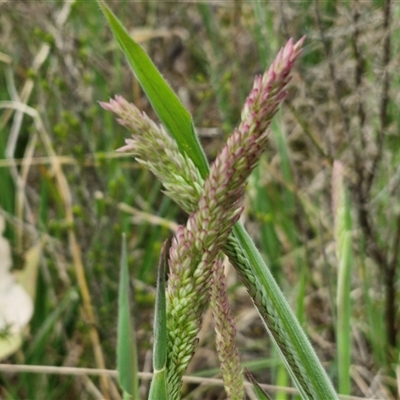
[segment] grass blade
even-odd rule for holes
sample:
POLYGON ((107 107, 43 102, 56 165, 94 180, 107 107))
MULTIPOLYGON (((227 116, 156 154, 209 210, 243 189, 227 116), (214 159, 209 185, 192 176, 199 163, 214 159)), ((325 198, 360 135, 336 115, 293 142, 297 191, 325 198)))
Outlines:
POLYGON ((264 323, 285 364, 303 399, 319 399, 323 398, 329 400, 338 399, 330 381, 318 359, 310 343, 272 275, 245 229, 241 224, 235 224, 233 234, 224 250, 241 276, 243 282, 248 289, 262 317, 264 323), (242 272, 243 265, 252 270, 243 276, 242 272), (239 242, 241 247, 235 249, 235 241, 239 242))
POLYGON ((337 290, 337 336, 338 358, 339 386, 339 393, 349 395, 351 390, 350 363, 351 365, 351 332, 350 321, 351 317, 350 280, 350 276, 352 260, 351 249, 352 245, 351 232, 343 232, 342 237, 343 247, 341 251, 341 257, 339 261, 338 287, 337 290))
POLYGON ((120 385, 124 392, 130 395, 135 399, 139 399, 138 384, 138 367, 136 343, 135 335, 131 318, 130 302, 129 275, 127 259, 126 240, 125 235, 123 235, 122 252, 121 258, 118 311, 117 353, 117 362, 118 380, 120 385))
POLYGON ((336 252, 338 263, 338 279, 336 303, 337 303, 337 340, 339 383, 339 393, 344 394, 350 394, 351 386, 350 370, 351 356, 351 329, 350 325, 351 313, 351 305, 350 292, 352 255, 351 248, 352 246, 351 233, 352 228, 349 201, 347 197, 343 179, 343 165, 336 160, 333 165, 332 184, 333 209, 334 219, 334 236, 336 244, 336 252))
POLYGON ((167 399, 167 384, 166 371, 167 349, 167 335, 166 312, 165 270, 166 272, 169 246, 168 242, 164 242, 160 256, 158 268, 158 277, 157 294, 155 312, 154 335, 153 358, 154 375, 151 384, 149 396, 149 400, 160 400, 167 399))
POLYGON ((123 50, 128 62, 157 114, 169 132, 176 140, 181 150, 187 153, 198 168, 203 178, 207 176, 208 172, 208 165, 207 160, 198 140, 190 114, 181 103, 177 96, 169 86, 141 46, 134 41, 118 19, 107 6, 103 0, 97 0, 109 24, 114 36, 123 50))
POLYGON ((246 368, 245 370, 248 377, 253 386, 253 388, 258 400, 271 400, 271 399, 268 395, 260 386, 248 369, 246 368))

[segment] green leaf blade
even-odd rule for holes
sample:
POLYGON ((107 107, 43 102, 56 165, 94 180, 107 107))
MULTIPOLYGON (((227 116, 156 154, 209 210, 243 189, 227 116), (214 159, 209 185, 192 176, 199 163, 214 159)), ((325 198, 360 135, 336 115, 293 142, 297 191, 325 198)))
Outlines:
POLYGON ((117 362, 118 380, 121 388, 135 399, 139 399, 138 380, 138 367, 136 341, 133 325, 131 318, 130 300, 129 277, 127 258, 126 239, 124 234, 123 238, 120 274, 118 308, 118 320, 117 343, 117 362))
POLYGON ((154 333, 153 360, 154 373, 150 389, 149 400, 167 400, 167 378, 166 373, 167 351, 167 325, 166 320, 167 316, 166 309, 165 273, 167 264, 169 244, 166 240, 163 245, 158 266, 157 293, 155 312, 154 333))
POLYGON ((158 116, 168 131, 176 140, 180 149, 186 153, 193 161, 198 168, 203 178, 207 176, 209 168, 207 160, 198 140, 192 120, 191 116, 182 104, 177 96, 167 83, 146 53, 139 44, 134 41, 119 20, 102 0, 97 1, 108 22, 114 36, 121 47, 126 57, 129 64, 136 76, 140 84, 158 116))
MULTIPOLYGON (((337 396, 329 379, 310 343, 268 268, 242 224, 238 222, 234 227, 233 234, 241 246, 244 255, 248 260, 252 270, 251 275, 243 278, 254 280, 254 283, 244 282, 249 286, 250 290, 260 294, 260 301, 255 301, 260 313, 263 317, 263 321, 275 344, 285 364, 303 399, 318 399, 337 400, 337 396), (277 341, 268 324, 274 321, 267 315, 272 312, 277 313, 276 317, 280 323, 277 334, 284 345, 283 347, 278 345, 277 341), (295 360, 289 361, 290 354, 295 360), (285 355, 283 351, 289 350, 285 355)), ((230 259, 233 264, 236 260, 230 259)))
POLYGON ((168 399, 167 392, 167 379, 166 368, 163 368, 165 369, 154 371, 154 373, 153 378, 151 384, 149 395, 149 400, 166 400, 168 399))
POLYGON ((335 160, 333 165, 332 180, 332 200, 334 216, 334 236, 336 247, 336 253, 338 264, 337 289, 336 297, 337 313, 336 335, 337 341, 338 383, 339 392, 345 395, 349 395, 351 391, 351 378, 350 374, 351 358, 351 271, 353 262, 352 255, 352 230, 351 207, 344 180, 343 164, 339 161, 335 160))
POLYGON ((253 386, 253 389, 256 395, 258 400, 271 400, 271 397, 266 393, 264 391, 259 384, 255 379, 248 369, 246 368, 245 370, 248 377, 253 386))

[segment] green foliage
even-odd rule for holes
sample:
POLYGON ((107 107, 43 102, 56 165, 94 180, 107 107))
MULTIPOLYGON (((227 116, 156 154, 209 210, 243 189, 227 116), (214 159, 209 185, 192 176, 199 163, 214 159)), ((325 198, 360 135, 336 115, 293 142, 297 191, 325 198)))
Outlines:
POLYGON ((207 175, 208 169, 206 158, 195 133, 193 124, 190 115, 181 103, 176 95, 171 89, 142 48, 129 35, 121 23, 102 0, 97 0, 103 12, 106 17, 116 39, 121 47, 131 67, 157 114, 169 132, 176 140, 182 151, 187 153, 198 168, 203 178, 207 175))
MULTIPOLYGON (((252 295, 268 330, 274 338, 274 342, 283 358, 284 363, 296 384, 303 398, 325 396, 334 399, 336 396, 330 382, 300 326, 296 320, 272 276, 247 233, 240 224, 235 224, 233 235, 224 249, 237 269, 252 295)), ((281 98, 280 93, 286 85, 285 80, 290 71, 290 62, 294 62, 301 42, 282 51, 275 62, 274 69, 265 73, 266 77, 251 93, 246 103, 247 111, 242 113, 242 124, 238 129, 244 132, 251 129, 260 136, 269 125, 281 98), (271 98, 261 95, 264 89, 271 98), (259 107, 252 110, 253 103, 259 107)), ((178 344, 171 344, 177 352, 170 361, 170 369, 177 369, 176 375, 169 371, 172 378, 168 389, 173 397, 177 396, 182 369, 181 364, 188 364, 188 353, 193 352, 193 342, 183 343, 185 332, 178 332, 176 325, 172 325, 172 335, 178 344)), ((131 44, 132 40, 123 29, 119 22, 105 5, 101 3, 116 37, 120 41, 121 32, 125 32, 122 37, 131 44)), ((125 44, 122 49, 128 53, 128 59, 136 72, 142 60, 146 66, 149 60, 143 57, 142 50, 135 52, 125 44)), ((125 116, 125 107, 121 99, 117 98, 104 107, 118 114, 129 128, 129 118, 125 116)), ((163 106, 168 111, 159 114, 163 123, 168 126, 171 114, 179 113, 172 103, 165 102, 163 106)), ((204 154, 197 140, 193 139, 189 142, 194 146, 188 155, 197 154, 200 159, 204 154)), ((146 119, 132 109, 133 126, 141 126, 149 122, 135 122, 146 119)), ((238 181, 249 174, 238 167, 233 169, 232 182, 235 182, 235 173, 238 181)), ((179 310, 188 307, 183 295, 175 302, 171 299, 171 304, 179 310)), ((186 148, 187 139, 183 136, 175 136, 179 148, 186 148)), ((157 90, 152 90, 148 95, 160 101, 157 90)), ((224 181, 222 171, 219 177, 217 174, 212 182, 224 181)), ((148 145, 149 157, 154 151, 150 141, 148 145)), ((208 214, 200 209, 199 221, 208 214)), ((171 178, 160 174, 155 168, 153 172, 167 180, 171 178)), ((208 196, 210 204, 223 204, 215 200, 211 203, 212 197, 208 196)), ((205 224, 205 234, 215 235, 216 231, 208 232, 205 224)), ((212 221, 216 218, 211 214, 205 221, 212 221)), ((145 87, 151 86, 152 82, 145 80, 145 87)), ((191 334, 195 333, 193 326, 189 323, 191 334)), ((228 170, 232 164, 232 160, 227 160, 228 170)), ((255 152, 251 159, 260 157, 255 152)), ((261 139, 254 148, 262 145, 261 139)), ((186 293, 183 288, 177 293, 186 293)), ((193 130, 185 134, 194 135, 193 130)), ((162 80, 161 75, 153 75, 162 80)), ((246 159, 246 149, 242 158, 246 159)), ((192 321, 199 320, 197 315, 192 321)), ((210 211, 216 207, 209 206, 210 211)), ((158 133, 154 128, 154 136, 158 133)), ((161 88, 167 85, 163 82, 161 88)), ((196 165, 196 159, 191 159, 196 165)), ((197 223, 192 221, 193 227, 197 223)), ((150 98, 153 104, 155 99, 150 98)), ((215 246, 213 251, 219 247, 215 246)))
POLYGON ((258 400, 269 400, 271 399, 263 390, 255 379, 247 369, 246 371, 247 375, 250 381, 253 385, 254 391, 256 395, 258 400))
MULTIPOLYGON (((229 135, 240 119, 240 107, 256 73, 260 73, 287 38, 308 34, 303 56, 298 63, 286 105, 275 118, 274 133, 277 140, 271 140, 262 161, 248 184, 243 222, 293 310, 339 390, 340 381, 348 380, 349 372, 339 358, 339 341, 349 336, 364 345, 351 347, 351 369, 365 372, 363 386, 358 379, 350 379, 350 394, 365 396, 364 386, 375 398, 396 398, 394 366, 399 355, 399 342, 389 332, 398 320, 398 219, 399 111, 395 93, 399 92, 398 35, 399 4, 385 1, 331 2, 273 2, 269 1, 196 4, 156 2, 109 2, 131 35, 143 48, 191 113, 210 162, 215 157, 225 133, 229 135), (344 286, 344 299, 351 295, 351 320, 342 313, 342 322, 347 324, 341 336, 337 303, 338 264, 335 252, 330 180, 333 158, 343 161, 352 220, 350 288, 344 286), (391 38, 389 64, 389 91, 386 123, 379 117, 383 97, 384 45, 386 36, 391 38), (384 5, 391 3, 390 36, 384 32, 384 5), (365 190, 370 171, 374 173, 369 192, 365 190), (361 210, 365 211, 369 225, 362 224, 361 210), (390 298, 390 282, 394 282, 394 301, 390 298), (345 127, 345 116, 350 117, 350 128, 345 127), (378 157, 374 167, 375 149, 378 157)), ((161 246, 176 221, 184 224, 186 217, 171 200, 165 197, 157 180, 129 157, 113 154, 128 134, 96 102, 121 93, 154 119, 154 113, 136 83, 95 2, 6 2, 1 5, 0 66, 0 101, 17 100, 16 93, 39 113, 65 175, 75 213, 73 223, 93 303, 106 368, 115 369, 120 233, 127 232, 129 274, 137 287, 132 300, 139 308, 136 318, 139 366, 145 365, 146 353, 151 350, 155 268, 161 246), (28 100, 21 95, 27 90, 33 84, 28 100), (49 43, 50 53, 40 52, 49 43)), ((71 223, 67 221, 60 188, 56 183, 54 165, 29 115, 24 115, 19 129, 16 114, 6 107, 0 111, 0 213, 6 217, 6 236, 11 240, 14 270, 22 268, 25 251, 40 239, 44 248, 39 275, 35 311, 21 351, 3 362, 60 366, 101 367, 94 359, 89 325, 82 308, 82 297, 68 296, 78 289, 68 234, 71 223), (5 151, 11 137, 18 139, 14 159, 6 160, 5 151), (14 160, 25 185, 19 187, 11 167, 14 160)), ((277 383, 282 366, 268 340, 237 280, 228 291, 235 312, 240 352, 259 382, 277 383)), ((6 399, 88 397, 93 384, 106 397, 100 378, 89 376, 90 382, 76 376, 0 372, 0 396, 6 399)), ((214 376, 220 372, 211 358, 194 358, 191 375, 214 376)), ((223 397, 221 388, 207 385, 185 387, 188 398, 223 397)), ((207 351, 213 350, 209 330, 200 345, 207 351)), ((350 349, 340 348, 346 358, 350 349)))
POLYGON ((168 343, 167 332, 166 294, 165 278, 168 258, 169 246, 168 248, 167 243, 165 241, 161 251, 158 269, 157 296, 155 310, 154 335, 153 358, 153 363, 154 373, 150 389, 149 400, 162 400, 167 399, 167 372, 166 368, 168 343))
POLYGON ((336 244, 336 253, 338 264, 338 277, 336 301, 337 307, 337 327, 336 331, 338 347, 339 392, 342 394, 350 394, 351 386, 350 372, 351 358, 351 300, 350 296, 351 288, 351 270, 353 262, 352 251, 352 225, 349 200, 347 192, 344 185, 343 172, 343 167, 339 162, 335 161, 333 168, 333 178, 332 178, 334 223, 335 227, 334 232, 336 244))
MULTIPOLYGON (((2 208, 6 211, 12 214, 14 213, 15 195, 15 185, 10 174, 10 172, 3 168, 0 168, 0 180, 2 183, 2 190, 0 190, 0 203, 2 208)), ((0 160, 5 160, 6 142, 6 137, 4 128, 0 128, 0 160)), ((7 233, 11 233, 8 228, 6 231, 6 236, 8 236, 7 233)))
POLYGON ((128 266, 126 243, 126 239, 124 234, 122 244, 121 264, 120 273, 118 312, 118 321, 117 352, 117 367, 119 383, 122 389, 134 399, 139 398, 138 385, 138 369, 137 350, 136 337, 131 314, 131 305, 130 284, 128 266))

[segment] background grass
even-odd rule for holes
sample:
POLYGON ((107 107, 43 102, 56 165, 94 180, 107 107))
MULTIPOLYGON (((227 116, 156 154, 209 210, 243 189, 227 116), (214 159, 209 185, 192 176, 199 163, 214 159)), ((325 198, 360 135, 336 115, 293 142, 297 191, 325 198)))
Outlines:
MULTIPOLYGON (((239 120, 241 106, 251 86, 254 74, 262 72, 289 37, 308 36, 303 56, 297 66, 287 103, 273 122, 270 145, 248 184, 244 222, 296 312, 334 382, 338 388, 337 340, 339 335, 336 304, 338 268, 333 227, 331 176, 333 159, 342 160, 351 205, 353 260, 350 285, 351 368, 351 395, 388 399, 397 397, 396 368, 398 361, 398 254, 400 237, 399 196, 399 46, 399 3, 386 1, 359 1, 247 2, 239 1, 203 3, 116 2, 109 5, 143 46, 192 114, 210 161, 239 120)), ((101 357, 93 352, 97 334, 106 368, 115 368, 117 291, 122 232, 127 234, 129 264, 134 292, 134 307, 141 370, 150 372, 153 311, 157 261, 162 242, 186 216, 168 199, 162 196, 160 183, 131 159, 114 153, 129 134, 96 104, 120 93, 155 117, 113 39, 95 2, 19 2, 0 3, 0 101, 23 101, 35 110, 43 129, 28 115, 19 114, 6 107, 0 117, 0 212, 7 220, 6 237, 11 241, 15 270, 23 268, 25 252, 40 240, 43 245, 35 302, 35 312, 23 348, 4 362, 62 366, 101 367, 101 357), (93 307, 95 324, 81 316, 89 295, 93 307), (64 9, 65 21, 57 14, 64 9)), ((230 293, 235 312, 242 360, 260 382, 291 385, 245 292, 232 271, 229 275, 230 293)), ((6 399, 99 399, 110 381, 95 378, 24 374, 1 374, 0 397, 6 399)), ((207 315, 198 350, 188 372, 201 376, 219 376, 210 321, 207 315)), ((185 389, 185 398, 224 399, 222 388, 189 385, 185 389)), ((144 399, 148 388, 144 382, 140 390, 144 399)), ((284 399, 291 396, 279 392, 275 398, 284 399)), ((119 398, 110 387, 110 398, 119 398)))

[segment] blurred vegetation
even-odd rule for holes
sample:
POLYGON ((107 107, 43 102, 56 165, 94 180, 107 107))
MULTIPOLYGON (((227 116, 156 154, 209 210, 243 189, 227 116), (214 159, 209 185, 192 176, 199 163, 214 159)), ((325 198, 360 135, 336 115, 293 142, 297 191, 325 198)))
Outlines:
MULTIPOLYGON (((270 145, 248 185, 244 222, 300 319, 336 386, 340 367, 337 361, 338 313, 336 302, 338 267, 334 240, 331 179, 333 160, 342 161, 351 207, 353 252, 350 288, 351 310, 351 394, 371 398, 397 398, 396 367, 399 354, 399 305, 400 185, 399 39, 400 3, 388 1, 356 1, 248 2, 238 0, 207 2, 110 2, 112 9, 146 50, 192 114, 210 161, 239 120, 240 110, 256 73, 262 72, 288 38, 308 35, 304 53, 297 66, 287 104, 274 119, 270 145)), ((7 219, 7 237, 12 243, 15 270, 22 268, 26 251, 40 241, 43 246, 33 319, 21 350, 3 362, 23 364, 115 368, 115 351, 118 272, 122 232, 127 233, 136 325, 140 352, 140 369, 149 372, 156 268, 162 242, 186 217, 162 192, 159 182, 130 158, 114 152, 129 134, 96 104, 120 93, 154 118, 153 113, 115 43, 95 2, 83 1, 0 1, 0 189, 0 213, 7 219), (94 321, 83 317, 88 300, 94 308, 94 321), (5 102, 10 101, 29 105, 29 112, 5 102), (101 354, 92 350, 100 343, 101 354)), ((277 355, 273 350, 249 298, 233 274, 229 272, 230 294, 237 319, 238 341, 243 362, 260 382, 291 386, 277 355)), ((85 376, 41 375, 4 373, 0 375, 0 399, 83 399, 102 398, 100 392, 109 381, 85 376)), ((219 376, 211 327, 205 327, 189 372, 202 376, 219 376)), ((222 388, 186 386, 186 399, 224 399, 222 388)), ((140 389, 144 399, 148 385, 145 380, 140 389)), ((292 398, 279 392, 275 399, 292 398)), ((119 398, 110 387, 110 398, 119 398)))

